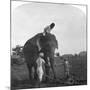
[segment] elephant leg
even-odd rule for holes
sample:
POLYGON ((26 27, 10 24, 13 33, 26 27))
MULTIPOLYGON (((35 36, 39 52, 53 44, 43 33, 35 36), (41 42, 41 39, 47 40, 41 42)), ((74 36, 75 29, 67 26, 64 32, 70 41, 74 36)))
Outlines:
POLYGON ((46 63, 45 66, 46 79, 47 82, 49 79, 50 71, 50 67, 48 63, 48 59, 46 55, 45 58, 44 58, 46 63))
POLYGON ((54 66, 54 57, 50 57, 50 61, 51 67, 54 77, 55 80, 56 78, 56 76, 54 66))
POLYGON ((45 66, 46 78, 47 82, 49 80, 50 72, 50 67, 47 65, 45 65, 45 66))
POLYGON ((28 64, 27 65, 29 73, 29 79, 31 83, 32 81, 32 66, 28 64))
POLYGON ((35 72, 34 73, 34 78, 36 82, 38 78, 37 71, 37 66, 35 64, 34 68, 35 72))

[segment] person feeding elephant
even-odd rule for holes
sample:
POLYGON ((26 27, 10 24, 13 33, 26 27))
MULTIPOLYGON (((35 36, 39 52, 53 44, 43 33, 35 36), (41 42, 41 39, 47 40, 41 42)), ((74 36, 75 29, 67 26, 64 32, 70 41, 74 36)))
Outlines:
POLYGON ((44 67, 43 69, 45 62, 43 58, 44 54, 41 52, 40 51, 38 59, 36 61, 37 67, 37 71, 36 69, 38 77, 38 78, 41 83, 44 73, 44 67))

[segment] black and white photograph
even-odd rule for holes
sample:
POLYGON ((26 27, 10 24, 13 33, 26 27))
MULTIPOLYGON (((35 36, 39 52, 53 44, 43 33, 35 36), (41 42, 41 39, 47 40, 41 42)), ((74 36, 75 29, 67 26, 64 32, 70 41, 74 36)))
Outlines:
POLYGON ((87 5, 85 4, 74 4, 46 2, 31 1, 23 0, 11 0, 11 20, 10 43, 11 53, 10 51, 11 62, 10 67, 11 65, 11 71, 10 69, 11 74, 10 78, 11 82, 11 90, 24 89, 38 88, 59 87, 83 85, 87 85, 87 5))

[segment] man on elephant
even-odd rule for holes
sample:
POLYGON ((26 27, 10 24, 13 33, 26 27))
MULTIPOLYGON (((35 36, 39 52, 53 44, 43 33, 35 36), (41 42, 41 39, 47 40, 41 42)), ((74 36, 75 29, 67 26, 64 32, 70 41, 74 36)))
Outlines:
MULTIPOLYGON (((44 53, 44 59, 46 63, 45 67, 47 76, 49 76, 50 68, 51 67, 54 75, 54 78, 56 78, 54 68, 54 54, 56 47, 58 50, 58 44, 56 38, 53 34, 50 33, 53 28, 55 25, 53 22, 52 24, 51 24, 45 28, 42 36, 41 35, 39 39, 38 43, 39 41, 38 47, 40 47, 40 49, 38 49, 44 53), (50 64, 47 63, 51 62, 50 63, 50 64), (51 65, 52 66, 50 66, 50 65, 51 65)), ((48 79, 50 78, 46 77, 46 81, 50 80, 48 79)))

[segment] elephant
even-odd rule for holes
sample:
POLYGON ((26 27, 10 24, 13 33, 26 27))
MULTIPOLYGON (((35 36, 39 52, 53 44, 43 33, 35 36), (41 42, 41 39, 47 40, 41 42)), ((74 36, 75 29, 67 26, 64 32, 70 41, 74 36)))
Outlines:
MULTIPOLYGON (((46 74, 49 75, 50 68, 50 66, 52 70, 54 75, 54 78, 56 78, 54 68, 54 54, 56 47, 58 50, 58 45, 55 35, 54 35, 50 33, 53 28, 55 25, 56 24, 52 23, 50 25, 45 28, 43 33, 39 33, 37 34, 33 37, 26 41, 25 46, 24 44, 23 51, 24 55, 27 65, 29 72, 29 77, 31 82, 32 80, 32 76, 31 75, 32 71, 32 67, 34 67, 36 71, 37 68, 36 63, 37 57, 38 59, 39 52, 43 52, 44 54, 44 59, 46 64, 45 67, 46 74), (48 57, 50 61, 50 64, 51 66, 48 65, 48 57), (38 45, 37 43, 38 40, 38 45)), ((37 74, 35 70, 35 79, 37 79, 37 74)), ((47 78, 46 78, 47 80, 49 79, 47 78)))

